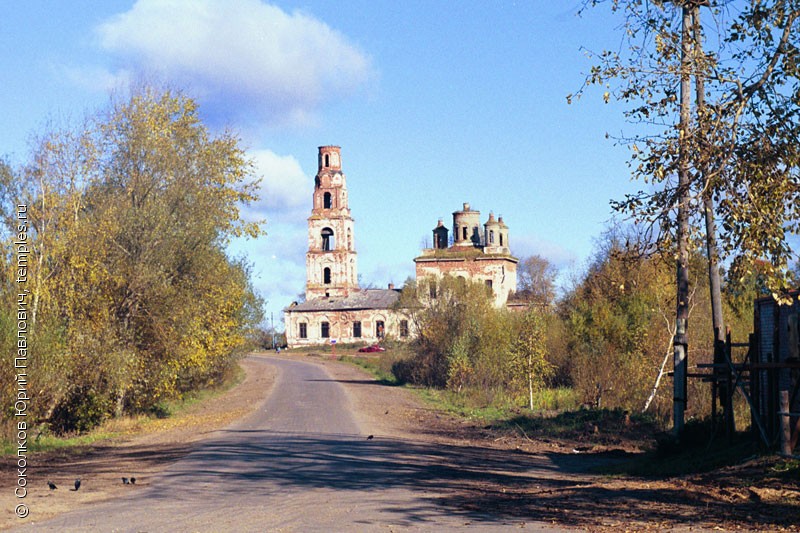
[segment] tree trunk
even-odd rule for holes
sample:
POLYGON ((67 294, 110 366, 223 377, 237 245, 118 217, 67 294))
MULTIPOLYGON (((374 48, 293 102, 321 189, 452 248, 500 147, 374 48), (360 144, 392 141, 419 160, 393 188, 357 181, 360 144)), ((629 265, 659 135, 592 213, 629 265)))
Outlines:
POLYGON ((529 408, 532 412, 533 408, 533 396, 532 373, 532 353, 529 352, 528 357, 528 374, 529 396, 529 408))
POLYGON ((676 193, 677 207, 676 234, 677 246, 676 275, 677 297, 673 363, 674 367, 673 430, 676 436, 680 435, 683 429, 687 398, 687 391, 688 343, 686 334, 688 324, 689 296, 688 256, 690 172, 689 157, 690 157, 689 136, 691 113, 692 10, 688 3, 682 7, 681 95, 679 133, 679 156, 678 187, 676 193))
MULTIPOLYGON (((716 238, 716 230, 709 163, 706 154, 701 154, 701 172, 704 185, 703 196, 702 194, 706 234, 706 244, 708 259, 710 294, 712 310, 712 324, 715 343, 724 342, 725 331, 721 292, 721 280, 719 264, 719 256, 716 238)), ((698 122, 702 126, 706 120, 705 110, 704 73, 699 68, 696 73, 696 99, 698 122)), ((694 6, 693 25, 695 57, 699 58, 703 55, 702 40, 702 32, 700 20, 700 6, 694 6)), ((701 138, 700 143, 701 149, 707 147, 707 139, 701 138)), ((698 134, 705 136, 706 129, 701 127, 698 134)))

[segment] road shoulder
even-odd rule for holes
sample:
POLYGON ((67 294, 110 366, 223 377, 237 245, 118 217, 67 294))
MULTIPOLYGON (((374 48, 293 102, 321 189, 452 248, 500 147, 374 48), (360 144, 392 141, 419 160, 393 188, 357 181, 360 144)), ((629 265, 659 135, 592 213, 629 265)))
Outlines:
POLYGON ((225 427, 254 411, 267 397, 276 377, 276 369, 271 365, 265 364, 256 357, 247 357, 240 363, 246 374, 245 379, 238 385, 220 395, 190 406, 175 419, 168 418, 154 431, 129 437, 120 437, 65 451, 55 451, 32 455, 28 460, 28 495, 23 499, 15 498, 16 465, 9 460, 4 462, 0 484, 0 504, 4 510, 0 523, 0 530, 15 527, 34 521, 40 521, 99 502, 125 495, 148 486, 167 466, 188 454, 196 443, 214 431, 225 427), (14 507, 21 502, 31 509, 27 519, 19 519, 14 514, 14 507), (122 477, 136 477, 136 485, 123 485, 122 477), (76 478, 81 478, 80 491, 71 490, 76 478), (58 487, 55 491, 48 488, 47 481, 53 481, 58 487))

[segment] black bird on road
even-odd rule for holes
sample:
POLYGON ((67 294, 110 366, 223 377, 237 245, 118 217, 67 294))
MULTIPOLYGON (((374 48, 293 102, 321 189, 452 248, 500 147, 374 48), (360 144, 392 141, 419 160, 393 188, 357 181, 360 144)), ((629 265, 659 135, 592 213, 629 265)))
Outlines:
POLYGON ((369 435, 366 439, 367 440, 371 440, 375 437, 373 435, 369 435))
POLYGON ((74 483, 75 491, 78 491, 81 485, 81 481, 80 479, 76 479, 74 483))
POLYGON ((49 487, 51 491, 57 489, 57 487, 52 481, 48 481, 48 487, 49 487))
POLYGON ((124 484, 130 484, 130 480, 126 477, 121 477, 123 485, 124 484))

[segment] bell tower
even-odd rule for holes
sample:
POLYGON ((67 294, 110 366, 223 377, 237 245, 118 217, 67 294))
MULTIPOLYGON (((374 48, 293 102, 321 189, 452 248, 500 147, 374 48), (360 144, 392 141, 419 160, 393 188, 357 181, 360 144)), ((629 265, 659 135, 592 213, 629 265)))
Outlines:
POLYGON ((357 275, 357 255, 355 250, 353 228, 355 226, 349 210, 345 175, 341 171, 341 150, 339 146, 320 146, 318 157, 318 167, 313 195, 312 213, 308 220, 308 250, 306 258, 307 273, 306 300, 325 297, 340 298, 347 297, 351 292, 358 290, 357 275))

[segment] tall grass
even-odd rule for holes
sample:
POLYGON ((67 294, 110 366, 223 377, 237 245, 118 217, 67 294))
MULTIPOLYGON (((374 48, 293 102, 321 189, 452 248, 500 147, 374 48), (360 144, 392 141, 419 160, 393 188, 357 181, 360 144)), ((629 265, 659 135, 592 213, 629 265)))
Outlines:
MULTIPOLYGON (((102 441, 165 428, 164 419, 177 420, 189 415, 185 412, 192 406, 218 397, 242 382, 247 374, 237 363, 228 371, 219 385, 186 393, 182 398, 160 402, 146 414, 126 416, 107 420, 100 425, 85 433, 56 436, 43 424, 27 432, 28 451, 32 454, 89 445, 102 441)), ((3 429, 3 434, 0 440, 0 452, 4 456, 17 455, 16 426, 7 425, 3 429)))

